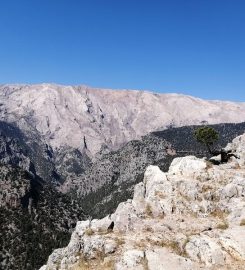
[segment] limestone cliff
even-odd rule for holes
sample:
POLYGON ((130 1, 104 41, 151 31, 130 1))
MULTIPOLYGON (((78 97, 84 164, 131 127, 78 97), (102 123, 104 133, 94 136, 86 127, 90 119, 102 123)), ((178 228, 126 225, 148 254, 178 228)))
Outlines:
POLYGON ((245 134, 236 138, 227 147, 239 158, 233 158, 226 164, 215 165, 204 158, 200 159, 193 156, 182 157, 174 159, 167 173, 162 172, 157 166, 150 166, 146 169, 143 181, 135 186, 133 199, 120 204, 115 212, 111 215, 99 220, 90 220, 78 222, 67 247, 56 250, 50 256, 46 265, 41 268, 42 270, 75 269, 95 269, 140 270, 148 269, 152 270, 215 269, 244 269, 245 257, 245 169, 245 134))

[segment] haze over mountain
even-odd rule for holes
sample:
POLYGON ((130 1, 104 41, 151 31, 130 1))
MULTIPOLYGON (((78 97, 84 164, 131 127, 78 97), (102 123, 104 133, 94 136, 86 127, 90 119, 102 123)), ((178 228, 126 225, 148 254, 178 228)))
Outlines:
POLYGON ((93 156, 100 150, 102 145, 106 146, 110 149, 116 149, 123 144, 133 139, 136 139, 152 131, 161 130, 171 126, 180 126, 196 124, 235 123, 244 121, 245 117, 245 103, 228 102, 220 101, 210 101, 179 94, 159 94, 141 91, 101 89, 84 86, 65 86, 50 84, 28 85, 4 85, 0 86, 0 119, 8 122, 15 123, 24 131, 28 133, 32 130, 37 131, 43 138, 46 143, 51 146, 54 150, 66 146, 82 150, 86 149, 88 155, 93 156))

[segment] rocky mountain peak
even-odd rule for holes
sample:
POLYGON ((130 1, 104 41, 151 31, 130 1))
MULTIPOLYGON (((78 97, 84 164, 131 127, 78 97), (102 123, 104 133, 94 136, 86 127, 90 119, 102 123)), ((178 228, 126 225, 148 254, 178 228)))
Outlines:
POLYGON ((193 156, 180 157, 173 160, 168 172, 164 173, 156 166, 148 166, 145 172, 143 181, 135 186, 133 199, 119 204, 118 208, 113 214, 100 219, 82 221, 78 222, 67 247, 56 250, 50 256, 46 265, 41 268, 42 270, 67 269, 112 269, 123 270, 130 269, 139 270, 148 269, 152 270, 161 269, 175 270, 194 269, 240 269, 244 266, 245 258, 245 247, 244 243, 245 233, 245 155, 245 134, 236 138, 227 146, 238 158, 232 157, 228 163, 215 165, 205 158, 197 158, 193 156))
POLYGON ((211 124, 220 123, 235 123, 244 121, 245 117, 245 103, 240 103, 202 100, 194 97, 176 94, 157 94, 149 92, 125 90, 96 89, 86 86, 64 86, 52 84, 40 84, 38 85, 4 85, 0 86, 0 118, 4 121, 15 123, 24 131, 37 130, 47 143, 55 149, 66 146, 83 150, 85 141, 87 149, 93 156, 100 150, 102 145, 106 145, 111 149, 115 149, 127 142, 133 139, 137 139, 150 132, 165 128, 169 126, 182 126, 186 125, 207 123, 211 124))

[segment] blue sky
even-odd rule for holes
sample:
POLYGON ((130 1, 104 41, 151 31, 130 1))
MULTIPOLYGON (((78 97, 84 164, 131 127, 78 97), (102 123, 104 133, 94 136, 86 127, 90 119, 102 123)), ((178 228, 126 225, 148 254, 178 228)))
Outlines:
POLYGON ((141 89, 163 92, 174 92, 188 94, 209 99, 217 99, 245 101, 245 0, 239 0, 91 0, 0 0, 0 83, 32 83, 51 82, 63 84, 85 84, 96 87, 112 88, 141 89))

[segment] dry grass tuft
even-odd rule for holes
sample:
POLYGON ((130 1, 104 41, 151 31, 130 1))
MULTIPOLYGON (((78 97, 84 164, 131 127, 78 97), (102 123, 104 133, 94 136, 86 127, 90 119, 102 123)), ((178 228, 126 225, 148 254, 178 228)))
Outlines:
POLYGON ((183 257, 187 257, 187 255, 185 249, 186 244, 189 242, 189 238, 187 236, 187 239, 182 244, 177 242, 178 241, 171 240, 167 240, 167 239, 160 241, 155 242, 155 244, 159 246, 168 248, 176 254, 183 257))
POLYGON ((143 239, 141 240, 140 240, 135 243, 137 248, 138 250, 138 248, 142 250, 145 250, 146 246, 147 248, 147 244, 143 239))
POLYGON ((203 184, 202 189, 202 193, 203 193, 213 190, 213 187, 212 186, 207 184, 203 184))
POLYGON ((114 270, 115 268, 115 262, 114 258, 105 257, 104 254, 97 253, 98 257, 94 260, 89 260, 85 258, 81 258, 79 262, 69 270, 92 270, 90 269, 97 270, 114 270))
POLYGON ((90 228, 89 228, 85 231, 85 235, 90 236, 94 234, 94 231, 90 228))
POLYGON ((117 247, 123 246, 125 244, 125 240, 124 239, 120 237, 121 238, 117 237, 114 239, 116 241, 117 247))
POLYGON ((148 216, 151 217, 153 216, 151 204, 150 206, 149 202, 146 206, 145 211, 148 216))
POLYGON ((165 196, 164 193, 161 191, 155 191, 155 196, 160 197, 158 198, 162 199, 166 198, 166 194, 165 196))
POLYGON ((222 220, 224 220, 226 218, 227 214, 227 213, 218 208, 217 208, 212 212, 209 214, 216 218, 218 218, 222 220))
POLYGON ((103 264, 103 268, 101 269, 106 270, 114 270, 115 268, 115 262, 114 258, 105 258, 103 264))
POLYGON ((229 228, 229 224, 228 223, 224 221, 224 222, 218 224, 216 228, 218 229, 225 230, 229 228))
POLYGON ((207 160, 206 163, 206 169, 214 168, 213 167, 213 163, 211 161, 207 160))
POLYGON ((84 258, 81 257, 78 263, 72 267, 71 266, 71 270, 87 270, 91 269, 90 266, 89 262, 84 258))
POLYGON ((154 231, 152 227, 148 226, 146 226, 145 229, 146 232, 153 232, 154 231))
POLYGON ((240 222, 240 226, 245 226, 245 219, 242 219, 240 222))

